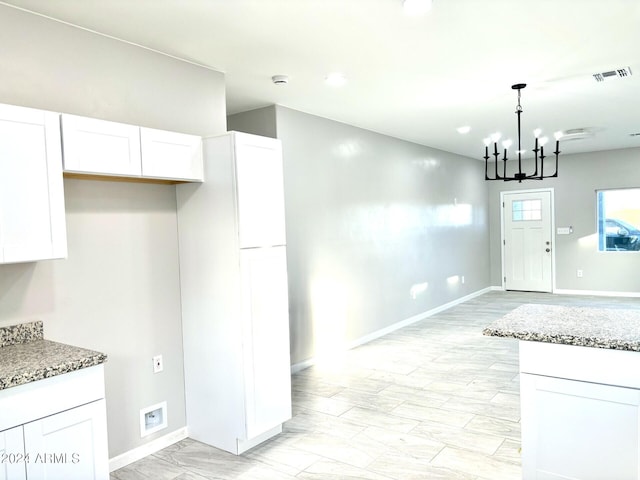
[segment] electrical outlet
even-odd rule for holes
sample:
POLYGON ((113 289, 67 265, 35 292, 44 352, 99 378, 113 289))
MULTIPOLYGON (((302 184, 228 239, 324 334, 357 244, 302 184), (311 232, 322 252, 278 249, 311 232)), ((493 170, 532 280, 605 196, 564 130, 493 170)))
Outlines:
POLYGON ((158 373, 163 371, 163 359, 162 355, 157 355, 153 357, 153 371, 154 373, 158 373))
POLYGON ((578 269, 576 273, 578 278, 583 278, 583 271, 582 269, 578 269))

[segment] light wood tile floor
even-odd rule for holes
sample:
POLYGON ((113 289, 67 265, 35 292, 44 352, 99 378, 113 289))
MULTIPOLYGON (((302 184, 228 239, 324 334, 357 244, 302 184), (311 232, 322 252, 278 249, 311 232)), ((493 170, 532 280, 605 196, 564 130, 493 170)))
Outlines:
POLYGON ((520 478, 520 426, 517 340, 481 336, 483 327, 524 302, 621 308, 640 308, 640 299, 558 295, 516 292, 490 292, 348 352, 340 364, 329 367, 314 366, 292 376, 293 418, 286 423, 282 434, 238 457, 189 439, 180 442, 112 473, 111 480, 202 480, 206 479, 277 480, 297 479, 312 480, 355 479, 388 480, 440 479, 513 480, 520 478))

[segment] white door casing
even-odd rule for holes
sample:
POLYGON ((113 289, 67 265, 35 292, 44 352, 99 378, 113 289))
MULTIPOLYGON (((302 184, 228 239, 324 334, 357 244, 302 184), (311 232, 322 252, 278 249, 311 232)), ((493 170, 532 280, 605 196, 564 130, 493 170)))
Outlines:
POLYGON ((549 189, 532 190, 501 193, 502 215, 502 244, 503 288, 509 290, 552 292, 554 287, 553 268, 554 263, 553 240, 553 191, 549 189))

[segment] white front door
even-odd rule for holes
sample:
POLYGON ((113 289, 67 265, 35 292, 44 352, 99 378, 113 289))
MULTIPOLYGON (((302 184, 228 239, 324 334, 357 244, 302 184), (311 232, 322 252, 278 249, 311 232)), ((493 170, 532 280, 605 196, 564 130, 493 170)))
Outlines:
POLYGON ((552 267, 553 263, 552 250, 552 196, 550 190, 539 190, 528 192, 511 192, 503 194, 503 233, 504 289, 509 290, 552 292, 553 288, 552 267))

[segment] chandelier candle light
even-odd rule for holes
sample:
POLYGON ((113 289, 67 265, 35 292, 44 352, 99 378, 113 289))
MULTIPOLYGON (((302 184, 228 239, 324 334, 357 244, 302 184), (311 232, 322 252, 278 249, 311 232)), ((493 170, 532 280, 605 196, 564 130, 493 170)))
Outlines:
POLYGON ((521 94, 521 90, 525 88, 526 84, 520 83, 510 87, 518 92, 518 103, 516 108, 517 120, 518 148, 517 152, 518 160, 518 172, 509 177, 507 174, 507 152, 512 144, 512 140, 503 140, 502 145, 504 150, 502 159, 503 163, 502 174, 500 176, 498 165, 500 154, 498 150, 498 142, 501 136, 501 133, 495 133, 484 139, 485 151, 485 180, 517 181, 520 183, 524 180, 541 180, 545 178, 552 178, 558 176, 558 170, 559 140, 562 136, 562 132, 557 132, 554 134, 556 141, 555 154, 555 169, 554 173, 545 175, 544 168, 544 146, 548 141, 547 137, 540 137, 541 129, 534 130, 535 142, 535 147, 533 151, 535 155, 535 169, 533 173, 529 175, 522 172, 522 154, 526 151, 521 148, 521 118, 522 108, 520 102, 521 94), (493 142, 494 151, 491 155, 495 156, 495 171, 492 178, 489 175, 489 146, 493 142))

